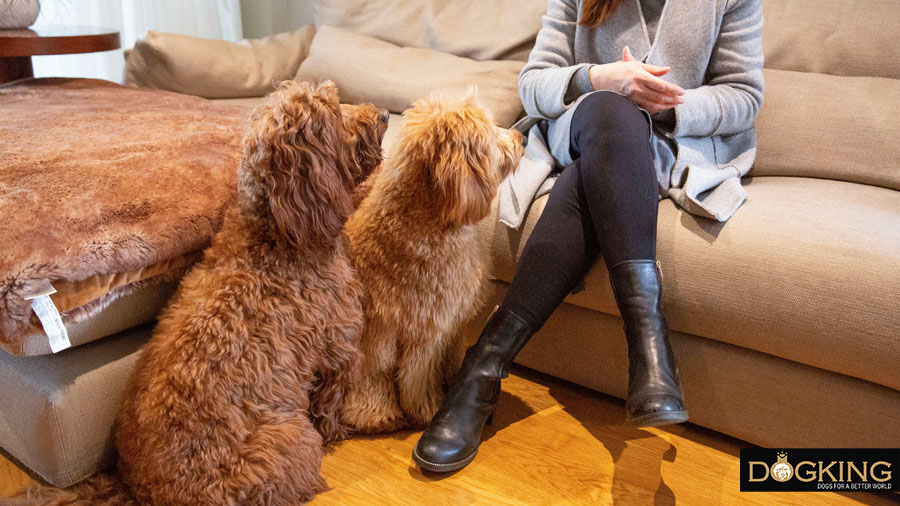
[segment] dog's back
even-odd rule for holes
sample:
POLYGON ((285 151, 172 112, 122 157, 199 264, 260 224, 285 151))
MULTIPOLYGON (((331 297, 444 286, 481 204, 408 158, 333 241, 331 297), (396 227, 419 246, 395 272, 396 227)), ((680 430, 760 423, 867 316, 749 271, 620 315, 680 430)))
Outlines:
POLYGON ((350 239, 353 263, 365 291, 364 308, 366 324, 359 346, 365 357, 363 367, 364 380, 350 390, 343 415, 346 421, 364 433, 396 429, 408 423, 417 426, 426 424, 443 400, 442 384, 457 367, 462 349, 459 327, 475 312, 488 262, 487 245, 478 239, 477 222, 486 217, 500 181, 522 153, 511 145, 522 140, 511 133, 511 141, 502 137, 486 113, 471 101, 453 102, 436 99, 418 102, 406 115, 406 123, 396 149, 384 164, 370 192, 345 228, 350 239))
POLYGON ((335 400, 316 397, 316 374, 336 366, 350 371, 358 355, 354 344, 362 325, 359 288, 342 248, 320 258, 274 257, 273 252, 260 253, 247 244, 245 224, 232 212, 202 262, 185 278, 144 351, 125 396, 119 418, 116 440, 120 455, 119 472, 137 498, 147 504, 264 504, 272 486, 279 488, 277 495, 293 501, 307 500, 326 487, 319 473, 323 439, 306 413, 323 413, 320 424, 329 438, 340 436, 336 418, 328 419, 326 404, 335 400))
POLYGON ((363 346, 368 345, 367 339, 393 336, 406 342, 417 341, 443 347, 445 343, 434 341, 452 338, 462 321, 468 318, 478 298, 488 259, 486 244, 479 242, 476 225, 448 227, 435 218, 434 212, 421 204, 429 195, 414 191, 396 191, 401 184, 387 172, 375 185, 370 195, 349 222, 346 229, 351 242, 352 261, 365 291, 367 325, 364 331, 363 346))
POLYGON ((335 85, 326 82, 317 87, 306 83, 284 83, 252 116, 244 141, 238 197, 201 263, 185 278, 144 351, 127 390, 119 418, 116 439, 121 477, 142 504, 288 505, 307 501, 327 487, 319 472, 324 442, 343 437, 347 433, 337 417, 344 390, 357 374, 361 356, 356 346, 362 327, 361 290, 347 255, 348 244, 341 230, 353 207, 353 189, 381 160, 379 147, 387 114, 371 106, 340 106, 335 85))

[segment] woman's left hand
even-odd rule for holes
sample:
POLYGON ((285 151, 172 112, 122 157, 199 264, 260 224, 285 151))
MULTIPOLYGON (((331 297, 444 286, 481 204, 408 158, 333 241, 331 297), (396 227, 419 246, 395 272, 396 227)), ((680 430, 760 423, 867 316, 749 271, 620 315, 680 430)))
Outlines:
MULTIPOLYGON (((647 111, 652 115, 667 109, 672 108, 684 102, 684 90, 677 86, 658 79, 661 75, 669 72, 666 66, 666 71, 652 75, 657 79, 643 79, 627 90, 628 97, 639 106, 647 111)), ((636 62, 627 45, 623 50, 622 61, 627 62, 636 62)))

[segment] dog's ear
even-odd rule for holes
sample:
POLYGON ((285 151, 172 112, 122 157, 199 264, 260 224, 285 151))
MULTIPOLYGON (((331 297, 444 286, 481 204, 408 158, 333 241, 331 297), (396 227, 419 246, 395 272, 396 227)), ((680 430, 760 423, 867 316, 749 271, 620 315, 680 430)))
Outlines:
POLYGON ((342 122, 337 91, 330 81, 318 86, 290 81, 282 84, 252 116, 249 130, 244 140, 241 182, 242 197, 256 203, 255 207, 272 218, 276 239, 297 250, 326 247, 332 243, 352 210, 352 178, 348 170, 349 148, 342 122))
MULTIPOLYGON (((316 93, 320 94, 324 98, 330 103, 339 103, 339 94, 338 89, 335 83, 329 80, 324 80, 319 83, 316 88, 316 93)), ((290 84, 290 81, 286 83, 290 84)))
POLYGON ((344 126, 349 140, 352 146, 351 153, 352 158, 351 172, 357 185, 366 180, 383 159, 382 140, 388 124, 388 113, 370 104, 361 104, 357 105, 341 104, 344 126))
POLYGON ((405 150, 425 166, 433 188, 439 195, 441 217, 446 221, 459 225, 475 224, 488 215, 499 182, 496 171, 492 165, 497 162, 495 153, 497 140, 492 121, 481 107, 476 104, 470 94, 462 102, 449 104, 439 97, 417 101, 406 117, 408 131, 402 140, 405 150))

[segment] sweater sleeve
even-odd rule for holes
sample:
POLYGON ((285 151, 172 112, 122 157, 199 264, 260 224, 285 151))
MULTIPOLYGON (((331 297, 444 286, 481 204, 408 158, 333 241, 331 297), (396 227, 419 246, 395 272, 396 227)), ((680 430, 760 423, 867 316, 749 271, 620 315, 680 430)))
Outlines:
POLYGON ((518 87, 525 111, 529 116, 550 119, 558 118, 569 108, 580 95, 591 91, 589 71, 590 64, 575 64, 573 47, 578 15, 577 7, 574 0, 550 0, 547 12, 542 18, 542 26, 537 36, 535 45, 518 79, 518 87))
POLYGON ((764 58, 762 44, 762 0, 729 0, 718 37, 707 68, 707 84, 685 92, 685 102, 675 107, 675 121, 670 136, 709 136, 734 134, 752 128, 763 101, 764 83, 762 70, 764 58))

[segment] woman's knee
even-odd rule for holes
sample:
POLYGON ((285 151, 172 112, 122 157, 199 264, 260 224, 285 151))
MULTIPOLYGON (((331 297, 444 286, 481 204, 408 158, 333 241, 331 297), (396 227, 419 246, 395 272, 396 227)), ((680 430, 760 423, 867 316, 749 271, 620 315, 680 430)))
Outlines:
POLYGON ((571 128, 583 137, 588 137, 598 134, 608 135, 617 133, 638 134, 649 135, 649 125, 645 113, 627 97, 614 92, 598 92, 587 95, 579 104, 573 116, 571 128))

